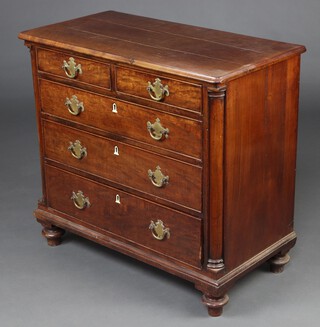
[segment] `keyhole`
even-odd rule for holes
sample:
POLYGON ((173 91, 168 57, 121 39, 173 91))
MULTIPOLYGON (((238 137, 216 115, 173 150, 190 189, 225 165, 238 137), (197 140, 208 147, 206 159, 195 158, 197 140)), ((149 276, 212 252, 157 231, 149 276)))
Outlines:
POLYGON ((121 203, 120 200, 120 196, 118 193, 116 196, 115 203, 120 204, 121 203))
POLYGON ((114 155, 120 156, 119 155, 119 151, 118 146, 115 146, 114 149, 114 155))
POLYGON ((118 113, 117 108, 117 104, 115 103, 113 103, 112 108, 112 112, 114 113, 118 113))

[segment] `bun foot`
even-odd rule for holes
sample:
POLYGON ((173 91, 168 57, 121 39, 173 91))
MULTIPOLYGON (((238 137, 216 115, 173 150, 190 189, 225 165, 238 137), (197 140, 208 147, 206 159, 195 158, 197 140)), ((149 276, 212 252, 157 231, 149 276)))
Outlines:
POLYGON ((56 246, 60 245, 62 241, 62 237, 65 232, 64 230, 60 228, 53 225, 44 225, 44 227, 42 231, 42 235, 47 239, 47 242, 49 246, 56 246))
POLYGON ((269 260, 270 266, 270 271, 274 273, 279 273, 283 272, 284 268, 285 265, 290 261, 290 257, 288 253, 282 254, 280 253, 269 260))
POLYGON ((229 300, 229 298, 227 294, 221 297, 213 297, 207 294, 204 294, 202 298, 202 302, 206 305, 208 310, 208 314, 213 317, 217 317, 221 315, 223 311, 223 306, 227 304, 229 300))

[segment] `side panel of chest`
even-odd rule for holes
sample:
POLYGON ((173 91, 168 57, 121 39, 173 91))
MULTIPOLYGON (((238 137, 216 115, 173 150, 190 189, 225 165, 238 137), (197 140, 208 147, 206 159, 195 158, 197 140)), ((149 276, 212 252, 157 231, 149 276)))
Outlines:
POLYGON ((225 119, 225 166, 224 189, 224 231, 225 247, 224 251, 226 264, 229 271, 265 249, 293 231, 293 214, 296 150, 298 103, 298 93, 300 58, 297 56, 231 82, 228 86, 225 119))

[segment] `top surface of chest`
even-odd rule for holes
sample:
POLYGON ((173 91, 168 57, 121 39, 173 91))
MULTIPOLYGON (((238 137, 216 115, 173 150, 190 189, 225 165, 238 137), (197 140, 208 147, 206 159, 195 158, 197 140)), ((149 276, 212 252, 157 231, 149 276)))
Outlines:
POLYGON ((306 51, 303 46, 258 38, 220 31, 126 14, 110 11, 92 15, 30 30, 20 33, 19 37, 25 40, 62 49, 74 51, 96 57, 133 65, 142 68, 158 70, 168 73, 207 82, 220 83, 281 60, 294 54, 306 51))

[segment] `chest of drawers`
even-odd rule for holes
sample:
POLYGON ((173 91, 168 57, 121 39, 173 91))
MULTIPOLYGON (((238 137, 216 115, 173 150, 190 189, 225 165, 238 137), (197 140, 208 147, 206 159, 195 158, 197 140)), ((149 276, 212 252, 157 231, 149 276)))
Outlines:
POLYGON ((295 243, 296 235, 293 229, 294 192, 300 56, 306 49, 302 46, 157 20, 109 11, 23 32, 19 36, 30 49, 32 62, 42 173, 42 196, 34 215, 43 226, 42 233, 51 246, 60 244, 65 229, 188 280, 203 293, 203 302, 212 316, 219 316, 228 300, 227 292, 237 279, 267 260, 273 272, 280 272, 289 260, 288 251, 295 243))

